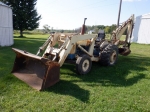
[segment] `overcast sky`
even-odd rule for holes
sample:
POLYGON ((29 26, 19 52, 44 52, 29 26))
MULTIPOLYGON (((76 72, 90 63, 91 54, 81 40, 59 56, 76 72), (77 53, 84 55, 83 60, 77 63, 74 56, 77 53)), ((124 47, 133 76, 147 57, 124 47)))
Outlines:
MULTIPOLYGON (((74 29, 80 27, 83 23, 84 18, 87 18, 86 25, 108 25, 117 24, 117 22, 119 7, 120 0, 37 0, 37 3, 36 8, 38 12, 42 17, 41 21, 40 19, 40 24, 39 28, 43 28, 43 25, 47 24, 55 29, 74 29)), ((145 14, 150 13, 150 0, 123 0, 122 5, 121 13, 120 18, 120 22, 122 22, 126 20, 133 14, 135 14, 135 16, 137 16, 145 14)))

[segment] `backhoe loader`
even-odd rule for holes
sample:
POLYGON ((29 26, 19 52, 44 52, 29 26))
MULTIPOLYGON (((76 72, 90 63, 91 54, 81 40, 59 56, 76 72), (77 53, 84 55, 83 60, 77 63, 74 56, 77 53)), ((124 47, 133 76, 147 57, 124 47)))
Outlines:
POLYGON ((93 61, 98 62, 102 64, 107 66, 110 65, 114 65, 116 62, 118 57, 118 53, 122 55, 127 55, 131 52, 130 49, 130 39, 132 34, 134 15, 131 16, 131 17, 120 26, 113 32, 110 41, 104 39, 106 38, 102 36, 104 32, 100 31, 98 35, 96 34, 89 34, 91 35, 84 34, 84 31, 86 18, 84 19, 84 23, 82 27, 81 34, 51 34, 45 42, 39 49, 36 55, 25 51, 14 48, 11 49, 16 53, 16 56, 13 67, 12 72, 16 77, 25 82, 29 85, 35 89, 40 90, 42 90, 51 86, 58 82, 60 79, 60 68, 63 64, 69 60, 75 62, 77 73, 83 75, 89 73, 91 69, 93 61), (124 32, 127 28, 127 35, 124 41, 120 40, 121 36, 124 32), (42 53, 42 57, 38 55, 42 53))

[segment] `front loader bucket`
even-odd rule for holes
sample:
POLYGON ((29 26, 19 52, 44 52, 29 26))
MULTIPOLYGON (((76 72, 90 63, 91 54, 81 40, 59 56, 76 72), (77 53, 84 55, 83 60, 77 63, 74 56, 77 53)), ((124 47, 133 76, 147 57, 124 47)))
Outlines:
POLYGON ((53 85, 59 81, 60 67, 58 63, 56 62, 51 61, 47 59, 30 53, 14 48, 12 48, 15 53, 16 53, 16 57, 13 68, 12 72, 14 76, 15 76, 26 83, 30 86, 38 90, 42 90, 49 87, 53 85))

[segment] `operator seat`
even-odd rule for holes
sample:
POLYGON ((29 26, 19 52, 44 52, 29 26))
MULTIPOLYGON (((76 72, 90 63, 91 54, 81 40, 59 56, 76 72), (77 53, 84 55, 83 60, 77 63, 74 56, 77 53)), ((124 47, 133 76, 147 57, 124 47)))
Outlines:
POLYGON ((96 42, 100 42, 101 40, 105 39, 105 31, 101 29, 100 29, 98 33, 98 38, 97 36, 96 42))

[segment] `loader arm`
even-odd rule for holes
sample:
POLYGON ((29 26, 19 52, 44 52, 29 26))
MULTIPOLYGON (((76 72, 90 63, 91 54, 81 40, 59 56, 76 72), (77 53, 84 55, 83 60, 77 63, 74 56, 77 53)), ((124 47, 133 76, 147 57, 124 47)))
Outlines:
POLYGON ((50 35, 43 45, 40 47, 39 48, 39 49, 36 55, 38 56, 48 45, 51 41, 52 36, 50 35))
MULTIPOLYGON (((93 55, 93 51, 95 39, 97 38, 97 35, 75 35, 77 36, 72 36, 74 37, 70 38, 65 48, 60 52, 59 56, 60 58, 58 64, 59 62, 60 66, 62 66, 68 55, 74 47, 75 50, 75 47, 73 46, 77 46, 75 45, 82 47, 80 46, 81 42, 80 44, 77 42, 81 41, 80 42, 82 41, 87 42, 88 45, 88 39, 89 41, 91 39, 90 47, 88 52, 87 53, 89 55, 92 57, 93 55), (87 40, 87 41, 83 41, 86 40, 87 40)), ((84 52, 86 53, 86 51, 84 52)))
POLYGON ((54 55, 54 57, 50 60, 58 62, 60 64, 60 68, 62 66, 68 55, 68 54, 72 53, 70 54, 74 54, 76 50, 76 46, 77 46, 84 52, 92 58, 93 56, 93 50, 95 42, 95 40, 97 37, 97 35, 75 35, 71 37, 67 37, 65 41, 60 48, 55 48, 52 46, 48 45, 43 55, 43 57, 47 54, 54 55), (90 45, 89 50, 87 51, 80 45, 90 45))

